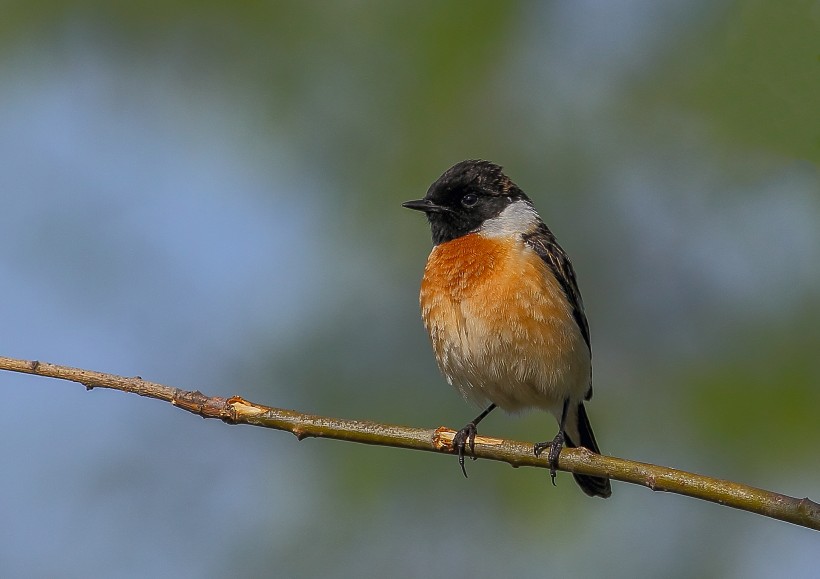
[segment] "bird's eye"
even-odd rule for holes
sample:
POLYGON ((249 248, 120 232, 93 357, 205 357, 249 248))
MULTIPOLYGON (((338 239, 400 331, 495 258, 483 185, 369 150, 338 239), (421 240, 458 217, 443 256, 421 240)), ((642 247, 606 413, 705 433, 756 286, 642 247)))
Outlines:
POLYGON ((462 197, 461 202, 464 207, 471 207, 475 206, 478 200, 478 196, 473 193, 467 193, 462 197))

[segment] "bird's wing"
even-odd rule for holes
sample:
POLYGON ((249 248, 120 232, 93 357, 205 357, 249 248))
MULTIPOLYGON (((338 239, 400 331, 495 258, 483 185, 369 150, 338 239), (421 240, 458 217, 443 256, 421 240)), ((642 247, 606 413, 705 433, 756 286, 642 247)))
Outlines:
MULTIPOLYGON (((578 287, 573 267, 567 255, 558 243, 555 237, 546 225, 541 223, 536 231, 523 236, 524 242, 536 252, 549 268, 559 283, 567 298, 572 308, 572 313, 585 342, 591 353, 590 335, 588 322, 584 310, 582 298, 578 287)), ((589 399, 592 394, 591 378, 590 380, 590 388, 585 398, 589 399)))

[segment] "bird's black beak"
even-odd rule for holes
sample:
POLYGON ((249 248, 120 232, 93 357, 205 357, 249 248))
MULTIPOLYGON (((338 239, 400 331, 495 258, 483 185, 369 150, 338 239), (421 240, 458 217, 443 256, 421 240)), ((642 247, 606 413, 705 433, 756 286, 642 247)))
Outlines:
POLYGON ((442 212, 444 208, 427 199, 416 200, 408 201, 402 204, 403 207, 427 213, 437 213, 442 212))

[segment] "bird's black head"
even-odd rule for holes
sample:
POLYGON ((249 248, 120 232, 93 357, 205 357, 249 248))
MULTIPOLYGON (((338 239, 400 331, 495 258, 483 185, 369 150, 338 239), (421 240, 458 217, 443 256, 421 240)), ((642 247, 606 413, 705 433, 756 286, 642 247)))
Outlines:
POLYGON ((457 238, 479 229, 486 220, 497 217, 509 206, 517 201, 523 201, 529 204, 529 199, 502 171, 501 167, 488 161, 478 160, 467 160, 458 163, 446 171, 431 185, 423 199, 403 203, 404 207, 425 212, 431 225, 433 243, 437 245, 457 238))

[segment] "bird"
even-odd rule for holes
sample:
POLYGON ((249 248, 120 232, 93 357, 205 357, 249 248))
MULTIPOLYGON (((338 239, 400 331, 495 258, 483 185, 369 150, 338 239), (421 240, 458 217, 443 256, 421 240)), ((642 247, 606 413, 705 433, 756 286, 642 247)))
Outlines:
MULTIPOLYGON (((533 445, 536 457, 549 448, 547 458, 554 485, 558 457, 563 447, 583 447, 600 454, 585 406, 593 394, 589 327, 571 260, 539 215, 529 197, 503 172, 502 167, 486 160, 464 160, 450 167, 430 186, 424 198, 403 203, 403 207, 425 213, 431 228, 433 247, 424 269, 419 298, 423 322, 430 338, 437 365, 449 383, 466 399, 485 409, 455 435, 453 443, 465 478, 464 456, 468 450, 473 457, 478 424, 497 407, 511 413, 537 408, 555 415, 559 429, 553 440, 533 445)), ((573 473, 575 481, 586 495, 607 498, 612 494, 609 478, 573 473)))

